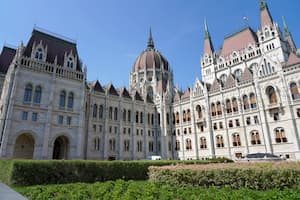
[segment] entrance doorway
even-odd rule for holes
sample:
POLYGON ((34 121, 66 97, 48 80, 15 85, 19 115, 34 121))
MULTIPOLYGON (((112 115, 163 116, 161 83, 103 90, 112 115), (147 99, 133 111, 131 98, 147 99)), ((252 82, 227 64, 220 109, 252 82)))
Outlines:
POLYGON ((31 134, 27 134, 22 134, 21 135, 17 137, 14 147, 14 149, 13 158, 24 159, 33 159, 33 155, 35 142, 33 137, 31 134))
POLYGON ((69 149, 69 142, 68 138, 64 136, 61 136, 57 138, 56 139, 54 142, 53 155, 53 159, 62 159, 66 160, 68 159, 69 149))

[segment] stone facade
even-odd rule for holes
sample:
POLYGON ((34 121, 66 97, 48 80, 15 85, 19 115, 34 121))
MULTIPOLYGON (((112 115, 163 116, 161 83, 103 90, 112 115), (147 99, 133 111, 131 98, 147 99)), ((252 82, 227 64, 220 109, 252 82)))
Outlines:
POLYGON ((159 51, 155 48, 151 32, 148 41, 147 47, 136 60, 131 71, 129 88, 116 88, 111 84, 104 86, 98 81, 90 82, 86 80, 87 69, 80 62, 75 43, 35 28, 27 45, 20 44, 17 49, 4 47, 0 57, 0 85, 1 89, 0 110, 0 158, 66 159, 118 159, 123 160, 144 159, 152 155, 161 155, 163 159, 203 159, 213 157, 228 157, 236 160, 250 153, 267 152, 291 159, 300 159, 300 143, 299 139, 300 121, 300 57, 286 24, 282 33, 277 23, 273 21, 265 0, 260 0, 261 28, 255 33, 249 26, 225 38, 222 49, 218 52, 214 50, 212 40, 205 22, 204 52, 201 60, 202 80, 195 79, 194 87, 181 91, 174 87, 172 70, 168 62, 159 51))

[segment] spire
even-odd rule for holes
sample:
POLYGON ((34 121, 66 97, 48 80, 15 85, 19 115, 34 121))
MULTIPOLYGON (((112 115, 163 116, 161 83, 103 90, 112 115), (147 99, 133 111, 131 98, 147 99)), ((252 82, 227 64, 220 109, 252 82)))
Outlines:
POLYGON ((210 34, 209 33, 207 24, 206 19, 204 19, 205 33, 205 39, 210 38, 210 34))
POLYGON ((295 43, 291 34, 288 29, 288 27, 285 21, 285 19, 286 18, 282 17, 284 29, 285 40, 287 41, 290 47, 292 52, 296 52, 297 50, 295 43))
POLYGON ((286 37, 290 36, 290 32, 289 31, 284 17, 282 15, 282 19, 284 28, 285 37, 286 37))
POLYGON ((152 49, 153 47, 154 49, 154 44, 152 36, 151 26, 150 28, 149 35, 148 43, 147 47, 152 49))
POLYGON ((204 44, 204 54, 213 54, 214 50, 211 40, 211 39, 208 28, 206 20, 204 20, 205 31, 204 44))
POLYGON ((263 27, 267 25, 269 26, 273 25, 273 20, 268 8, 268 6, 265 0, 260 0, 260 9, 261 15, 260 13, 261 17, 261 27, 263 27))

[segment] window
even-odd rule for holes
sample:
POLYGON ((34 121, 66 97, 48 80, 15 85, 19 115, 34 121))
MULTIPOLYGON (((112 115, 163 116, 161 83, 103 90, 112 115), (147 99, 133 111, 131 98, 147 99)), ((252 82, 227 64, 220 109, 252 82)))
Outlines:
POLYGON ((217 148, 221 148, 225 146, 224 145, 223 136, 219 135, 217 135, 216 138, 216 146, 217 148))
POLYGON ((93 131, 95 134, 96 130, 96 124, 93 124, 93 131))
POLYGON ((93 107, 93 118, 97 118, 97 110, 98 112, 97 108, 97 104, 94 104, 93 107))
POLYGON ((191 113, 189 108, 187 111, 187 121, 190 122, 191 120, 191 113))
POLYGON ((254 117, 254 122, 255 124, 259 124, 259 121, 258 116, 254 116, 253 119, 254 117))
POLYGON ((215 131, 216 129, 217 131, 217 123, 214 123, 213 127, 215 131))
POLYGON ((170 123, 170 120, 169 113, 167 113, 166 116, 167 125, 171 124, 170 123))
POLYGON ((207 145, 206 138, 205 137, 201 137, 200 140, 200 149, 207 149, 207 145))
POLYGON ((254 93, 251 93, 250 96, 250 102, 251 108, 256 108, 257 106, 256 97, 254 93))
POLYGON ((112 133, 112 126, 109 126, 109 133, 112 133))
POLYGON ((136 123, 138 123, 139 119, 139 113, 140 112, 136 111, 136 123))
POLYGON ((67 106, 69 109, 73 109, 74 97, 73 91, 72 93, 71 91, 68 95, 68 102, 67 106))
POLYGON ((114 109, 114 120, 116 120, 117 122, 118 118, 118 108, 116 106, 114 109))
POLYGON ((248 117, 246 119, 246 124, 249 125, 251 124, 251 119, 252 118, 248 117))
POLYGON ((278 121, 279 119, 279 113, 278 112, 274 112, 273 115, 273 117, 274 121, 278 121))
POLYGON ((216 116, 216 108, 214 103, 212 103, 211 106, 211 112, 212 116, 216 116))
POLYGON ((238 110, 238 103, 236 98, 233 98, 232 101, 232 106, 233 112, 237 112, 238 110))
POLYGON ((240 125, 239 119, 236 119, 235 121, 236 127, 239 127, 240 125))
POLYGON ((274 87, 270 86, 268 86, 266 90, 267 95, 268 95, 270 105, 271 104, 277 104, 277 100, 276 93, 274 87))
POLYGON ((149 141, 149 143, 148 148, 149 152, 153 152, 154 148, 154 144, 153 141, 149 141))
POLYGON ((220 102, 217 102, 217 113, 218 115, 222 115, 222 107, 220 102))
POLYGON ((183 122, 186 122, 186 111, 184 109, 183 114, 183 122))
POLYGON ((160 152, 161 150, 161 142, 159 140, 157 143, 157 151, 160 152))
POLYGON ((248 110, 249 108, 249 104, 248 97, 249 96, 245 95, 243 97, 243 104, 244 110, 248 110))
POLYGON ((139 129, 136 129, 136 135, 139 135, 139 129))
POLYGON ((28 112, 27 111, 23 111, 22 114, 22 120, 27 120, 28 116, 28 112))
POLYGON ((187 134, 187 128, 184 128, 184 134, 187 134))
POLYGON ((109 150, 113 152, 115 151, 116 147, 116 142, 114 138, 112 139, 110 139, 109 142, 109 150))
POLYGON ((300 118, 300 108, 298 108, 297 111, 297 117, 300 118))
POLYGON ((97 136, 95 139, 94 137, 94 149, 95 151, 99 151, 100 149, 100 140, 97 136))
POLYGON ((179 124, 180 121, 179 116, 179 112, 176 112, 176 124, 179 124))
POLYGON ((231 103, 229 99, 227 99, 226 102, 226 109, 227 113, 231 113, 232 111, 231 103))
POLYGON ((123 112, 123 116, 122 119, 123 117, 123 122, 126 122, 126 109, 124 109, 123 112))
POLYGON ((26 102, 31 102, 32 96, 32 85, 31 84, 27 84, 25 88, 24 97, 23 101, 26 102))
POLYGON ((142 152, 143 150, 143 143, 140 139, 138 142, 137 140, 137 152, 142 152))
POLYGON ((151 125, 154 125, 154 114, 151 114, 151 125))
POLYGON ((34 112, 32 114, 32 121, 37 121, 38 115, 38 113, 34 112))
POLYGON ((41 86, 37 86, 35 89, 35 91, 33 101, 35 104, 40 104, 41 102, 41 97, 42 91, 41 86))
POLYGON ((114 132, 116 135, 118 131, 118 127, 114 127, 114 132))
POLYGON ((273 131, 275 131, 275 142, 278 143, 285 143, 287 142, 287 138, 285 132, 286 131, 282 128, 277 128, 273 131))
POLYGON ((60 99, 59 104, 60 108, 64 108, 65 107, 66 93, 65 91, 61 91, 60 94, 60 99))
POLYGON ((241 146, 240 135, 238 133, 234 133, 232 136, 233 144, 234 147, 239 146, 241 146))
POLYGON ((109 107, 109 119, 112 120, 112 114, 113 110, 112 112, 113 108, 111 107, 109 107))
POLYGON ((297 85, 295 82, 292 82, 290 85, 290 89, 293 101, 294 100, 299 99, 300 97, 300 96, 297 85))
POLYGON ((73 67, 73 58, 71 57, 69 57, 67 63, 67 67, 72 69, 73 67))
POLYGON ((43 60, 43 50, 40 48, 38 48, 35 54, 35 59, 39 60, 43 60))
POLYGON ((140 112, 140 122, 142 125, 143 121, 143 112, 140 112))
POLYGON ((99 108, 99 119, 102 119, 103 117, 103 105, 100 105, 99 108))
POLYGON ((231 120, 229 120, 228 125, 231 129, 233 126, 233 121, 231 120))
POLYGON ((219 128, 222 129, 223 129, 223 123, 221 122, 219 122, 219 128))
POLYGON ((127 120, 128 118, 128 122, 131 122, 131 111, 129 109, 127 113, 128 113, 127 120))
POLYGON ((124 149, 123 147, 124 151, 125 152, 129 152, 130 148, 130 140, 124 140, 124 149))
POLYGON ((191 127, 187 128, 189 129, 189 134, 193 133, 192 132, 192 131, 191 127))
POLYGON ((176 140, 175 146, 175 150, 178 151, 180 151, 180 141, 178 140, 176 140))
POLYGON ((99 125, 99 132, 102 133, 102 125, 99 125))
POLYGON ((186 139, 186 150, 189 150, 187 151, 192 150, 192 146, 191 139, 186 139))
POLYGON ((131 131, 130 127, 129 129, 128 127, 128 135, 130 135, 131 131))
POLYGON ((234 71, 234 75, 238 83, 239 82, 241 81, 241 77, 242 73, 241 69, 238 69, 234 71))
POLYGON ((251 144, 254 145, 261 144, 260 137, 258 131, 252 131, 251 134, 251 144))
POLYGON ((200 105, 197 105, 196 108, 198 119, 201 119, 202 117, 202 110, 200 105))
POLYGON ((70 116, 68 116, 67 119, 67 125, 71 125, 72 121, 72 117, 70 116))
POLYGON ((59 115, 58 118, 58 124, 63 124, 63 118, 65 118, 61 115, 59 115))

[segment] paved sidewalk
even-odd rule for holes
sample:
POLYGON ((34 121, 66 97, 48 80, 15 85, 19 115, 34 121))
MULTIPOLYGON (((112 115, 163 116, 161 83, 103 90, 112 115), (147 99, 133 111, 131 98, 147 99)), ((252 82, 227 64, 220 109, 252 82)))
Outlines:
POLYGON ((6 185, 2 183, 0 183, 0 200, 26 200, 28 199, 24 197, 6 185))

